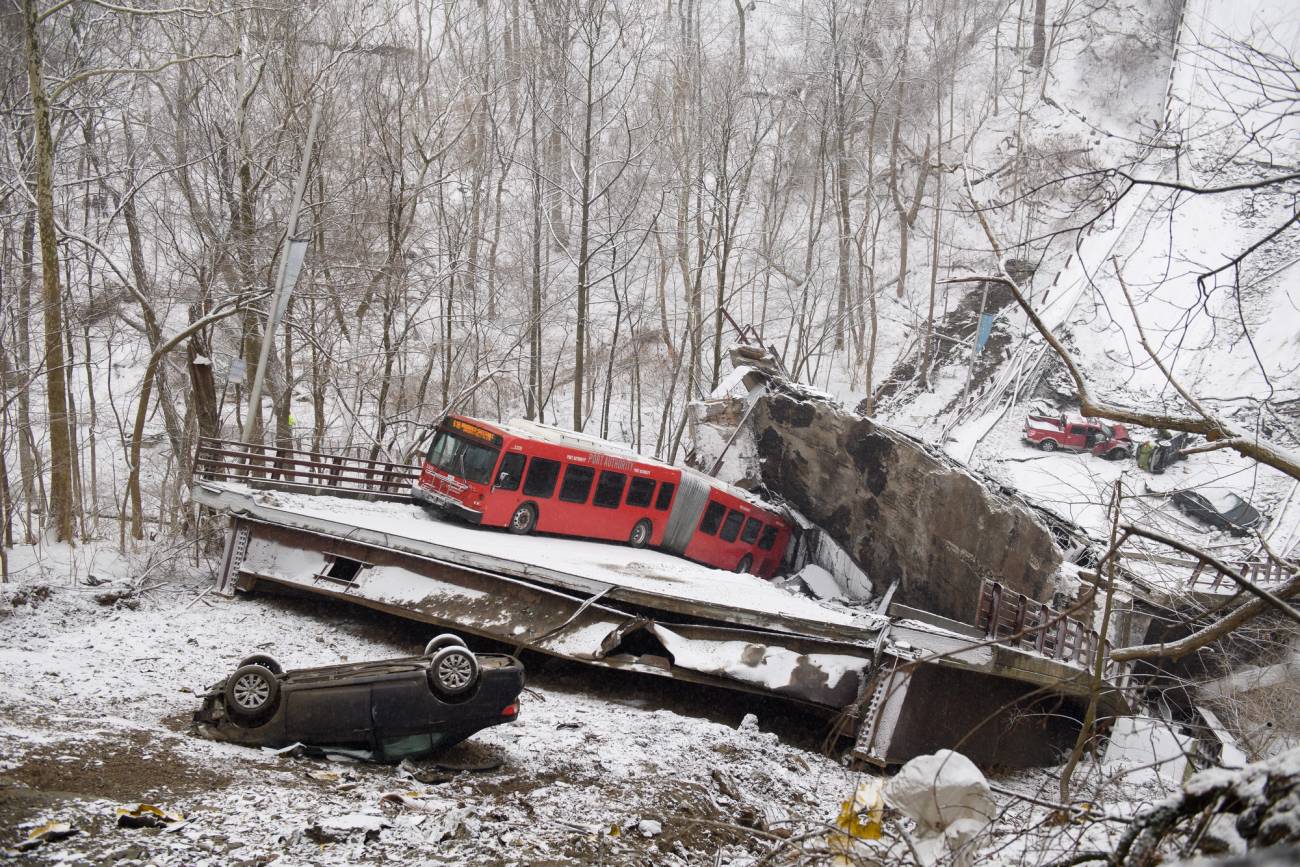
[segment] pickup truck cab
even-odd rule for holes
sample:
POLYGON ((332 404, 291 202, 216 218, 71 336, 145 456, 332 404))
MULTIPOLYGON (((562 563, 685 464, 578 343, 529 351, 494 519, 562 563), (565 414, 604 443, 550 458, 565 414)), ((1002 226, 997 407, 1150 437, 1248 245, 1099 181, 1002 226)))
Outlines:
POLYGON ((1120 424, 1111 425, 1098 420, 1070 414, 1051 415, 1031 413, 1026 419, 1021 439, 1028 444, 1048 452, 1060 449, 1078 452, 1087 451, 1094 455, 1111 460, 1120 460, 1133 454, 1133 443, 1125 427, 1120 424))

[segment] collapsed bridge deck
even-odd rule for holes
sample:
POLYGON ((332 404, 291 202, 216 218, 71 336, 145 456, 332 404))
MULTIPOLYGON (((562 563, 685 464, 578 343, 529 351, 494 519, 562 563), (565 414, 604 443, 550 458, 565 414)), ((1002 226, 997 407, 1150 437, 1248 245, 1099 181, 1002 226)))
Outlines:
MULTIPOLYGON (((1042 740, 1042 725, 1024 724, 1026 706, 1048 695, 1055 699, 1085 696, 1089 677, 1082 660, 1067 662, 1017 647, 985 643, 983 633, 969 626, 897 607, 885 614, 834 607, 786 591, 756 576, 719 571, 660 552, 568 538, 526 537, 434 519, 411 502, 374 502, 252 488, 238 482, 195 480, 194 502, 230 514, 231 527, 218 586, 226 594, 267 584, 337 598, 517 646, 586 663, 779 696, 829 710, 845 711, 851 728, 858 729, 858 756, 889 764, 941 746, 951 746, 963 725, 975 726, 1004 704, 1001 722, 989 727, 988 750, 966 749, 978 760, 1018 764, 1008 749, 1046 761, 1043 750, 1025 749, 1026 741, 1042 740), (907 720, 938 713, 953 732, 907 720)), ((1105 700, 1114 713, 1125 711, 1121 690, 1109 688, 1105 700)))

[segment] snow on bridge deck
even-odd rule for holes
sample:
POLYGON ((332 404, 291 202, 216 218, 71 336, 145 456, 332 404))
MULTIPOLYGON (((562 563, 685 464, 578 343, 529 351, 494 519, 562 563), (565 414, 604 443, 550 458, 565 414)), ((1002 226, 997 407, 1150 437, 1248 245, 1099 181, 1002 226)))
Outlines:
POLYGON ((832 607, 788 592, 756 576, 718 570, 659 551, 562 537, 512 535, 502 530, 481 528, 453 521, 436 519, 415 503, 376 502, 251 489, 231 483, 200 482, 194 487, 197 502, 278 524, 329 533, 422 556, 542 581, 566 590, 592 594, 683 612, 745 622, 773 629, 790 628, 868 640, 884 619, 832 607))

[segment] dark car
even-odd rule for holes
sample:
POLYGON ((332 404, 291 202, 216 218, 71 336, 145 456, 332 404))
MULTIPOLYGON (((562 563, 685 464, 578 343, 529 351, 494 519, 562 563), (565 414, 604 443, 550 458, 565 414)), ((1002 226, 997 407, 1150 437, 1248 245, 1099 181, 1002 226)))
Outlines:
POLYGON ((194 719, 201 734, 219 740, 248 745, 278 747, 298 743, 315 748, 334 748, 368 753, 375 761, 388 762, 440 752, 487 727, 516 720, 519 712, 518 699, 524 685, 524 669, 518 660, 509 655, 474 655, 457 635, 445 634, 432 639, 421 656, 286 671, 270 656, 256 655, 244 659, 233 673, 210 689, 194 719))
POLYGON ((1171 493, 1170 497, 1181 510, 1192 517, 1237 536, 1244 536, 1262 523, 1262 516, 1252 505, 1234 493, 1220 492, 1208 495, 1192 490, 1179 490, 1171 493))

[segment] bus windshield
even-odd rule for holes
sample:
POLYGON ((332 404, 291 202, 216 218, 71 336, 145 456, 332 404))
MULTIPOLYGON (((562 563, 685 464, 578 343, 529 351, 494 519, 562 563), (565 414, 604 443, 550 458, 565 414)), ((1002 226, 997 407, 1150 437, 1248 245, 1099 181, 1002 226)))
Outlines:
POLYGON ((489 481, 499 454, 499 449, 469 441, 446 431, 439 431, 430 448, 426 461, 433 466, 474 483, 485 484, 489 481))

